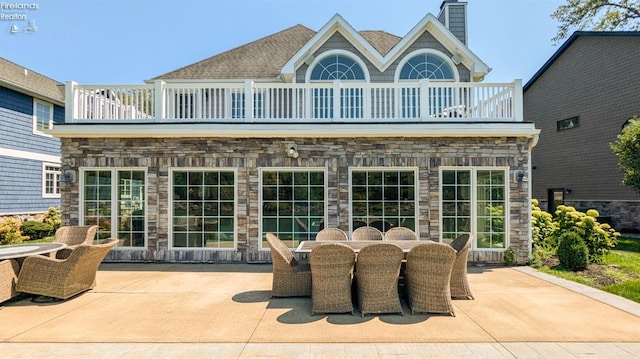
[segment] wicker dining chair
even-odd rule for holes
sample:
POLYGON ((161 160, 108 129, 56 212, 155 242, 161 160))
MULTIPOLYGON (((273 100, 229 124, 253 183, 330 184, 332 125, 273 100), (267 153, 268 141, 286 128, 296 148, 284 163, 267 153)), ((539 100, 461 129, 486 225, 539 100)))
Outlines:
POLYGON ((359 308, 363 317, 367 314, 392 313, 403 313, 398 290, 398 283, 400 268, 404 255, 403 250, 395 244, 382 242, 368 245, 361 249, 357 256, 355 275, 355 279, 357 290, 359 308))
POLYGON ((70 250, 70 255, 65 259, 58 259, 36 255, 27 257, 22 264, 17 280, 16 291, 60 299, 64 300, 94 287, 96 274, 100 264, 109 251, 120 241, 116 238, 111 238, 100 244, 80 245, 70 250))
POLYGON ((363 226, 365 227, 360 227, 356 229, 352 233, 351 238, 353 241, 364 240, 383 240, 383 234, 377 229, 373 227, 367 226, 363 226))
POLYGON ((327 313, 344 313, 349 312, 353 315, 354 309, 352 298, 352 284, 353 272, 355 261, 355 252, 349 247, 340 243, 325 243, 312 250, 309 257, 310 261, 312 277, 312 315, 327 313))
POLYGON ((311 270, 308 262, 298 262, 291 251, 284 242, 283 242, 275 235, 267 232, 266 237, 271 249, 271 254, 273 270, 272 288, 271 297, 286 297, 311 296, 311 270))
POLYGON ((450 243, 451 247, 456 250, 457 254, 452 269, 450 285, 451 294, 452 298, 463 299, 474 299, 469 286, 467 272, 468 253, 473 239, 473 234, 462 234, 455 239, 450 243))
POLYGON ((18 274, 19 272, 19 265, 17 261, 12 259, 0 261, 0 303, 8 300, 13 298, 18 295, 18 293, 15 288, 18 274))
POLYGON ((449 245, 432 242, 428 242, 417 246, 411 249, 407 256, 405 276, 405 284, 407 288, 407 297, 412 314, 419 313, 445 313, 455 316, 454 310, 451 302, 450 281, 451 273, 456 254, 455 250, 449 245))
POLYGON ((317 233, 315 240, 318 241, 344 241, 348 240, 348 236, 346 232, 341 229, 337 228, 324 228, 317 233))
POLYGON ((419 239, 416 233, 410 229, 406 227, 391 227, 384 235, 384 240, 417 240, 419 239))
POLYGON ((68 246, 61 250, 51 253, 50 256, 60 259, 63 259, 69 256, 71 250, 81 244, 92 244, 94 241, 98 227, 97 225, 91 225, 89 226, 61 226, 56 232, 54 238, 54 243, 64 243, 68 246))

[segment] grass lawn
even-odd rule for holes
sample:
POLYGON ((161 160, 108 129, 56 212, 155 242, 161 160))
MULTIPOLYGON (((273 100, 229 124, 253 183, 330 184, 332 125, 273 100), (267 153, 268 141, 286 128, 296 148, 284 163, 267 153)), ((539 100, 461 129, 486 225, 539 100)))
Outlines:
POLYGON ((619 237, 617 246, 605 256, 602 264, 591 264, 584 271, 572 272, 561 267, 556 263, 549 263, 537 269, 542 272, 600 289, 626 298, 634 301, 640 303, 640 239, 625 237, 619 237))

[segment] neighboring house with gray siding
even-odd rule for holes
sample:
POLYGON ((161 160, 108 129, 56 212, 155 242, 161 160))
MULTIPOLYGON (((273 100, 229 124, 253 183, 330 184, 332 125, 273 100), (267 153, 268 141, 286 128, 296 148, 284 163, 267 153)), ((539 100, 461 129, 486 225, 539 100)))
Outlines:
POLYGON ((597 209, 605 222, 609 220, 618 231, 640 232, 640 196, 630 188, 621 185, 622 176, 617 170, 617 159, 610 146, 630 118, 640 114, 640 83, 636 76, 640 71, 640 32, 575 32, 524 86, 524 107, 525 119, 534 123, 541 131, 539 142, 533 153, 533 169, 531 178, 533 197, 539 199, 543 208, 554 211, 555 206, 562 203, 584 210, 591 208, 597 209))
POLYGON ((384 230, 397 226, 409 227, 423 239, 447 243, 457 236, 470 231, 474 236, 469 260, 477 262, 501 262, 506 248, 514 248, 519 263, 527 262, 530 254, 530 193, 528 183, 523 181, 530 169, 530 153, 539 131, 522 117, 522 81, 495 84, 482 82, 490 68, 466 46, 467 3, 450 0, 443 2, 439 18, 429 13, 403 37, 380 31, 358 31, 337 14, 317 31, 298 25, 162 75, 140 85, 110 86, 66 83, 66 121, 49 132, 62 139, 62 163, 73 177, 61 187, 64 224, 100 224, 99 237, 119 237, 120 243, 106 258, 113 261, 220 262, 226 261, 259 262, 271 261, 265 233, 273 232, 294 249, 303 240, 314 240, 317 232, 326 227, 338 227, 350 233, 363 224, 384 230), (445 24, 458 26, 454 35, 445 24))
POLYGON ((0 183, 0 215, 27 215, 46 212, 49 207, 59 207, 60 203, 59 181, 60 173, 60 140, 45 132, 55 122, 64 122, 64 85, 58 82, 0 57, 0 119, 3 129, 0 133, 0 169, 4 177, 0 183))

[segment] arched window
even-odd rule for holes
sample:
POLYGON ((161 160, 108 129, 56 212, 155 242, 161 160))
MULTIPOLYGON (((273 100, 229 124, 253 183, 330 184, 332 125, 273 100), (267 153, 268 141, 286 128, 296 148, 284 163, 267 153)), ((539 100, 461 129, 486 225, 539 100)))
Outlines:
POLYGON ((350 58, 340 54, 328 56, 319 61, 314 67, 311 73, 310 78, 311 81, 334 80, 365 80, 364 72, 361 67, 357 62, 350 58))
MULTIPOLYGON (((457 80, 458 76, 457 70, 452 62, 442 54, 431 51, 417 51, 408 55, 406 61, 400 63, 396 77, 397 81, 417 81, 424 80, 444 82, 457 80)), ((460 116, 460 110, 458 104, 459 94, 456 93, 454 88, 449 87, 445 84, 441 84, 437 86, 430 86, 427 95, 427 105, 426 116, 435 117, 460 116)), ((420 99, 420 89, 416 84, 400 89, 401 116, 408 118, 417 118, 421 117, 420 99)))
POLYGON ((445 60, 438 56, 430 53, 423 53, 412 57, 404 64, 400 72, 399 77, 400 80, 419 80, 423 79, 436 80, 454 80, 455 78, 451 67, 445 60))
MULTIPOLYGON (((328 53, 323 57, 319 57, 317 61, 311 65, 307 77, 308 82, 337 81, 345 81, 364 82, 368 81, 368 75, 365 71, 366 68, 363 62, 358 60, 355 56, 347 56, 344 51, 328 53)), ((313 116, 318 119, 333 118, 338 115, 343 119, 364 118, 364 89, 361 87, 353 87, 350 86, 340 89, 340 109, 339 115, 334 113, 334 89, 330 87, 313 88, 313 116)))

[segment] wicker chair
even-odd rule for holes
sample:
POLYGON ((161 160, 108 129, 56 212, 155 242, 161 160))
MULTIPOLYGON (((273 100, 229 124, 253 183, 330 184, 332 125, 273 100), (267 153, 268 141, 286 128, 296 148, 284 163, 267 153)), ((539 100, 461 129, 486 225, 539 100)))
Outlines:
POLYGON ((356 263, 355 278, 358 296, 358 302, 362 317, 366 314, 389 313, 403 313, 398 291, 398 280, 400 268, 404 255, 402 248, 390 243, 378 243, 365 246, 358 254, 356 263))
POLYGON ((311 273, 309 263, 305 262, 298 263, 290 249, 277 237, 271 233, 267 233, 266 237, 271 247, 271 255, 273 266, 273 275, 271 297, 286 297, 307 296, 311 296, 311 273))
POLYGON ((457 251, 451 275, 450 288, 452 298, 467 299, 474 299, 469 286, 467 276, 467 263, 469 250, 473 237, 471 234, 462 234, 450 243, 451 247, 457 251))
POLYGON ((377 229, 373 227, 367 226, 363 226, 365 227, 360 227, 354 230, 351 237, 353 241, 364 240, 383 240, 383 234, 377 229))
POLYGON ((412 314, 424 312, 427 313, 447 313, 455 316, 451 300, 450 287, 450 280, 453 263, 455 259, 456 253, 449 245, 438 243, 430 242, 416 246, 408 253, 407 258, 405 277, 405 281, 407 289, 407 297, 411 310, 412 314))
POLYGON ((315 241, 344 241, 348 240, 348 236, 346 232, 338 228, 326 228, 319 231, 316 236, 315 241))
POLYGON ((319 246, 312 250, 310 254, 310 261, 312 276, 312 315, 326 313, 344 313, 349 312, 353 315, 354 308, 352 300, 352 280, 355 261, 355 252, 349 247, 340 243, 327 243, 319 246))
POLYGON ((417 240, 419 239, 416 233, 410 229, 406 227, 393 227, 388 230, 384 235, 384 240, 417 240))
POLYGON ((98 227, 97 225, 93 225, 89 226, 63 226, 58 229, 55 234, 54 241, 56 243, 65 243, 67 247, 59 251, 50 253, 50 256, 60 259, 63 259, 68 257, 72 249, 82 244, 92 244, 95 238, 98 227))
POLYGON ((15 289, 17 278, 19 271, 19 266, 17 261, 11 259, 7 260, 0 261, 0 303, 8 300, 13 298, 18 295, 17 291, 15 289))
POLYGON ((65 259, 59 259, 36 255, 27 257, 23 263, 17 280, 16 291, 61 299, 67 299, 82 292, 89 290, 95 286, 96 273, 100 264, 111 248, 120 241, 116 238, 111 238, 100 244, 81 244, 71 250, 69 256, 65 259))

